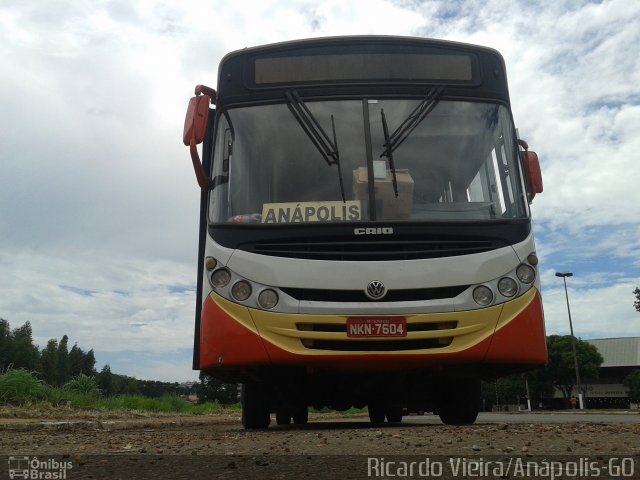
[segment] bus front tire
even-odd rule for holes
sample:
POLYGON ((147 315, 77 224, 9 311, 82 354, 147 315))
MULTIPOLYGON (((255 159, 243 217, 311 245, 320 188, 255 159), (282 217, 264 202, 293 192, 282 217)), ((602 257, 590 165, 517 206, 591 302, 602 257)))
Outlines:
POLYGON ((389 404, 385 410, 385 415, 388 423, 398 423, 402 422, 403 414, 403 409, 402 405, 396 404, 389 404))
POLYGON ((289 425, 291 422, 292 416, 290 410, 286 409, 279 409, 277 410, 276 411, 276 421, 277 425, 289 425))
POLYGON ((368 413, 371 424, 379 424, 384 423, 385 417, 385 410, 383 404, 373 403, 368 405, 368 413))
POLYGON ((306 405, 300 406, 295 408, 292 415, 293 417, 293 423, 296 425, 303 425, 308 423, 308 409, 306 405))
POLYGON ((242 384, 241 393, 242 415, 242 423, 245 429, 264 429, 268 427, 270 423, 270 415, 268 399, 266 388, 263 384, 256 382, 242 384))
POLYGON ((480 391, 480 380, 472 379, 468 379, 448 387, 441 396, 437 404, 437 412, 442 422, 447 425, 469 425, 475 422, 479 413, 481 396, 480 391))

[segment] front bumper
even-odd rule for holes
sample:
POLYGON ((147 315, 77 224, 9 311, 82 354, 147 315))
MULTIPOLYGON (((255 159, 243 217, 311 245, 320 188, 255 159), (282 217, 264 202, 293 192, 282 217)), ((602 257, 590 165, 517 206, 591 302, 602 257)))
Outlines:
POLYGON ((212 292, 203 305, 200 338, 200 367, 208 371, 223 370, 231 368, 272 367, 286 367, 326 368, 339 371, 405 370, 409 368, 434 368, 464 364, 543 365, 547 360, 546 340, 540 293, 534 287, 523 295, 509 302, 479 310, 441 313, 404 315, 409 330, 406 337, 355 339, 346 336, 346 316, 287 314, 262 311, 233 303, 212 292))

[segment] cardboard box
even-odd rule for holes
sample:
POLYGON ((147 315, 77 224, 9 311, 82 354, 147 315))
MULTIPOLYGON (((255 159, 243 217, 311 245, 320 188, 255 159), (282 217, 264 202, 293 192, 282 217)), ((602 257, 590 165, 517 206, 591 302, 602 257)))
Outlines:
MULTIPOLYGON (((403 219, 409 218, 413 205, 413 198, 414 182, 408 170, 404 169, 396 169, 396 176, 398 191, 398 197, 395 197, 392 180, 391 170, 387 170, 386 179, 375 179, 374 183, 375 187, 376 210, 378 219, 386 220, 403 219)), ((369 199, 368 186, 368 175, 366 167, 359 167, 353 171, 353 192, 356 200, 362 200, 364 206, 369 199)))

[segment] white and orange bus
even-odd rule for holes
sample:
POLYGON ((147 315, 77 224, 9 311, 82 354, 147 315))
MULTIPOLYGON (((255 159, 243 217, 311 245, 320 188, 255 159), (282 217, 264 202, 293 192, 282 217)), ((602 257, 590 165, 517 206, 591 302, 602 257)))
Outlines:
POLYGON ((310 39, 243 49, 226 55, 219 66, 217 90, 198 85, 185 120, 184 143, 189 146, 201 193, 194 367, 225 381, 241 383, 244 428, 266 428, 274 412, 277 424, 307 423, 309 407, 339 409, 367 406, 372 423, 401 421, 405 409, 435 411, 446 424, 473 424, 479 411, 480 380, 544 365, 547 358, 544 323, 529 203, 543 189, 538 158, 517 135, 512 117, 504 61, 497 51, 479 46, 417 38, 371 36, 310 39))

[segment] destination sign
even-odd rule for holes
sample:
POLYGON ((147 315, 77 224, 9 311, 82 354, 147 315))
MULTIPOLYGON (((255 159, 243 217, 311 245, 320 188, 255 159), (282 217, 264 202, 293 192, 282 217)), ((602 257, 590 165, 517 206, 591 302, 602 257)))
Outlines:
POLYGON ((274 224, 283 223, 333 222, 357 221, 361 220, 361 203, 358 199, 353 201, 303 202, 275 203, 268 203, 263 205, 262 216, 262 223, 274 224))

